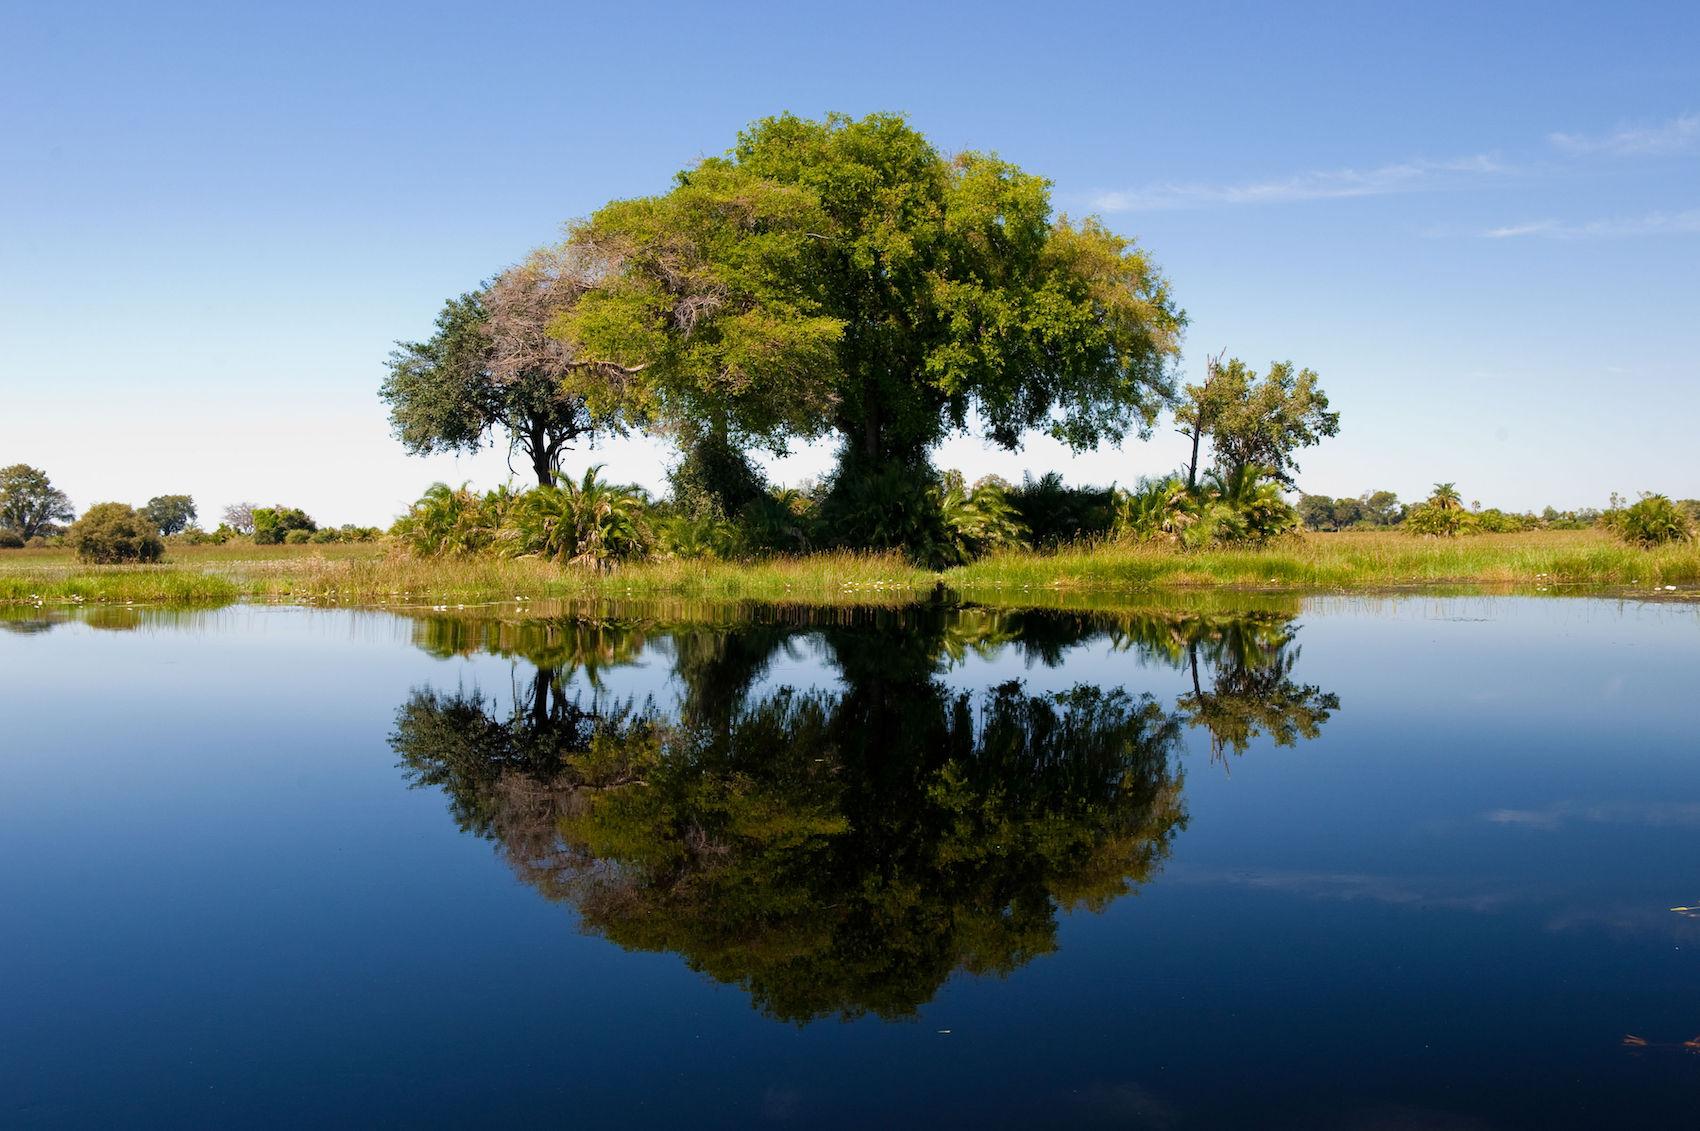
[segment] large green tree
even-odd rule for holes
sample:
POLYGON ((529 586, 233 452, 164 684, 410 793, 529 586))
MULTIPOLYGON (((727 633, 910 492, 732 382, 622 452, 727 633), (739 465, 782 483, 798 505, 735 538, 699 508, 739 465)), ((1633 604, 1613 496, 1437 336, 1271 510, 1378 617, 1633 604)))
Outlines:
POLYGON ((638 376, 665 417, 781 449, 787 440, 835 434, 842 438, 841 470, 925 469, 930 447, 978 418, 992 442, 1013 449, 1028 429, 1042 430, 1080 449, 1148 430, 1167 397, 1183 319, 1154 263, 1135 244, 1091 219, 1078 223, 1052 212, 1048 181, 987 153, 944 154, 897 115, 810 121, 787 115, 754 123, 728 153, 680 174, 665 195, 610 204, 571 233, 588 288, 552 327, 578 355, 638 376))
POLYGON ((1293 453, 1339 433, 1339 413, 1330 411, 1328 398, 1318 384, 1318 375, 1310 369, 1296 370, 1291 362, 1275 362, 1263 376, 1237 358, 1210 361, 1204 383, 1185 386, 1175 415, 1182 434, 1191 439, 1188 486, 1196 485, 1202 441, 1209 439, 1218 469, 1231 474, 1253 466, 1265 468, 1283 485, 1292 486, 1292 473, 1299 470, 1293 453))
POLYGON ((554 485, 562 451, 576 441, 600 430, 619 430, 606 397, 599 417, 587 402, 584 379, 565 343, 544 333, 551 320, 574 299, 579 283, 554 252, 540 252, 502 274, 485 287, 449 300, 437 317, 435 332, 424 342, 401 342, 387 361, 389 372, 381 388, 396 436, 412 454, 478 451, 498 432, 505 435, 512 451, 522 453, 540 485, 554 485))
POLYGON ((14 531, 25 540, 51 531, 56 523, 69 521, 74 515, 68 495, 53 487, 45 471, 20 463, 0 469, 0 528, 14 531))

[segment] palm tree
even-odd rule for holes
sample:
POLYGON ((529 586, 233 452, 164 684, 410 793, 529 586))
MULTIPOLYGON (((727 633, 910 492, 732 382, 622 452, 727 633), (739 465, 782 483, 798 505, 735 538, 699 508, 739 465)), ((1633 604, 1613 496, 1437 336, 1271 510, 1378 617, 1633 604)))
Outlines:
POLYGON ((1441 511, 1462 510, 1461 496, 1453 482, 1437 483, 1428 501, 1430 505, 1441 511))

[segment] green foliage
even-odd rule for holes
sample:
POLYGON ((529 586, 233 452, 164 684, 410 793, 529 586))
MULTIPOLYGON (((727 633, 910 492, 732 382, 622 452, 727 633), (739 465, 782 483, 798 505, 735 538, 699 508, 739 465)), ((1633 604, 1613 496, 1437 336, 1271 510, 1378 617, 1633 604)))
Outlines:
POLYGON ((929 466, 918 472, 895 463, 872 467, 854 461, 840 466, 819 508, 819 529, 831 543, 861 549, 905 551, 915 562, 930 566, 945 564, 955 556, 954 541, 945 524, 937 475, 929 466))
POLYGON ((424 342, 400 342, 387 361, 389 373, 380 389, 397 439, 413 454, 478 451, 498 430, 506 434, 511 452, 522 451, 540 485, 553 483, 561 451, 576 439, 599 429, 619 433, 623 428, 612 410, 594 418, 584 396, 566 387, 569 380, 579 380, 569 349, 544 333, 550 320, 572 301, 577 289, 547 254, 540 253, 504 273, 485 288, 449 300, 437 317, 435 333, 424 342))
POLYGON ((35 537, 55 533, 58 523, 69 521, 75 515, 67 495, 53 486, 44 471, 19 463, 0 469, 0 528, 14 532, 26 541, 35 537))
POLYGON ((656 551, 663 557, 691 561, 728 559, 737 556, 741 543, 738 527, 728 520, 707 515, 674 513, 660 517, 654 521, 656 551))
POLYGON ((311 540, 314 532, 310 532, 304 529, 296 528, 284 532, 283 543, 291 545, 297 545, 308 544, 311 540))
POLYGON ((1031 542, 1036 546, 1050 547, 1073 541, 1096 539, 1109 534, 1115 522, 1117 495, 1113 488, 1065 486, 1060 472, 1051 471, 1036 479, 1027 474, 1021 485, 1008 489, 1007 496, 1022 524, 1028 529, 1031 542))
POLYGON ((1117 492, 1112 530, 1118 538, 1134 541, 1178 541, 1182 533, 1195 519, 1195 499, 1183 480, 1176 475, 1163 478, 1141 480, 1133 491, 1117 492))
POLYGON ((1383 490, 1366 493, 1356 498, 1345 497, 1334 499, 1319 495, 1302 494, 1296 507, 1304 525, 1310 530, 1339 530, 1351 528, 1375 528, 1395 525, 1405 518, 1405 510, 1393 492, 1383 490))
POLYGON ((1279 485, 1265 468, 1250 466, 1230 471, 1212 471, 1198 487, 1191 488, 1178 476, 1142 481, 1135 490, 1118 495, 1114 531, 1118 537, 1132 541, 1166 541, 1189 549, 1263 543, 1298 527, 1299 513, 1282 498, 1279 485))
POLYGON ((682 174, 668 195, 610 204, 572 232, 570 247, 587 263, 588 291, 553 327, 580 354, 636 376, 659 413, 674 421, 717 421, 730 437, 774 446, 832 431, 844 438, 833 509, 855 520, 832 536, 853 545, 882 546, 898 535, 923 554, 940 543, 936 506, 923 499, 925 482, 900 492, 892 479, 916 480, 932 445, 976 416, 996 443, 1013 449, 1027 429, 1042 429, 1079 449, 1148 429, 1171 390, 1167 367, 1177 352, 1182 320, 1155 265, 1136 246, 1090 219, 1078 225, 1052 214, 1045 181, 984 153, 945 157, 898 116, 833 117, 817 122, 786 116, 762 120, 741 135, 733 151, 682 174), (864 506, 871 492, 899 503, 899 513, 881 521, 864 506))
POLYGON ((18 531, 6 528, 0 528, 0 549, 23 549, 28 542, 18 531))
POLYGON ((1009 498, 1008 487, 994 479, 983 479, 971 488, 966 487, 961 472, 951 471, 944 476, 940 500, 940 510, 947 539, 943 555, 948 564, 963 564, 991 551, 1026 548, 1028 530, 1009 498))
POLYGON ((558 487, 539 487, 516 498, 499 535, 504 551, 514 556, 536 556, 566 564, 606 568, 618 562, 642 558, 650 552, 655 538, 650 528, 648 499, 639 488, 609 484, 599 478, 600 465, 588 468, 580 482, 566 481, 558 487))
POLYGON ((1437 483, 1428 500, 1408 509, 1403 527, 1411 534, 1421 536, 1439 536, 1452 537, 1476 531, 1479 527, 1474 515, 1464 509, 1460 495, 1453 483, 1437 483))
POLYGON ((193 498, 187 495, 167 495, 151 498, 141 512, 153 523, 162 535, 168 537, 184 531, 195 521, 197 514, 193 498))
POLYGON ((760 472, 724 430, 691 428, 681 442, 682 458, 669 472, 670 499, 676 510, 694 517, 725 520, 737 515, 753 503, 767 497, 768 485, 760 472))
MULTIPOLYGON (((1308 369, 1295 372, 1291 362, 1274 362, 1262 378, 1236 357, 1223 364, 1212 362, 1204 384, 1186 386, 1176 416, 1184 434, 1194 438, 1195 458, 1200 438, 1209 438, 1218 470, 1229 473, 1257 465, 1282 485, 1292 486, 1292 473, 1299 469, 1292 453, 1339 433, 1339 413, 1329 411, 1328 397, 1319 387, 1317 374, 1308 369)), ((1189 469, 1189 483, 1196 481, 1196 462, 1189 469)))
POLYGON ((267 508, 253 508, 251 517, 254 525, 253 536, 254 542, 259 545, 272 545, 284 543, 290 531, 300 530, 310 534, 318 528, 313 519, 300 509, 280 505, 267 508))
POLYGON ((456 490, 441 482, 435 484, 394 524, 392 531, 411 552, 422 557, 457 557, 488 551, 495 545, 500 530, 511 510, 516 497, 506 486, 479 496, 464 484, 456 490))
POLYGON ((157 562, 164 556, 164 543, 153 523, 128 505, 119 503, 100 503, 92 507, 68 529, 67 538, 81 561, 100 564, 157 562))
POLYGON ((1684 509, 1664 495, 1645 492, 1639 501, 1627 507, 1614 510, 1609 517, 1610 528, 1624 541, 1634 545, 1648 547, 1689 540, 1695 536, 1693 522, 1684 509))

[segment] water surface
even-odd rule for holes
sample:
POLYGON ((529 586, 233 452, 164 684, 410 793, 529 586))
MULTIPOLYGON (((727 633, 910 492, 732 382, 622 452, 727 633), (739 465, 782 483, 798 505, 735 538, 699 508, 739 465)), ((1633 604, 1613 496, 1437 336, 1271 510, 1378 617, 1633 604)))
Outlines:
POLYGON ((1700 904, 1699 612, 1694 606, 1549 599, 1411 598, 1170 605, 1118 613, 669 605, 408 614, 243 606, 211 611, 7 612, 0 625, 6 732, 0 764, 0 1123, 25 1125, 200 1124, 962 1125, 1543 1127, 1691 1121, 1700 1065, 1700 914, 1670 909, 1700 904))

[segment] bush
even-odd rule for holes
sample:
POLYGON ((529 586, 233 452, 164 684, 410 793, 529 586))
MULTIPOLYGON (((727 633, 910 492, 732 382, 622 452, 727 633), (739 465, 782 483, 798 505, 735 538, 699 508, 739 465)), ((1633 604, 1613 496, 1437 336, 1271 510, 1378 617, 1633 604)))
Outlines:
POLYGON ((301 530, 310 534, 317 529, 315 521, 299 508, 277 506, 268 508, 255 508, 252 513, 254 525, 254 543, 260 545, 270 545, 284 542, 288 533, 294 530, 301 530))
POLYGON ((507 551, 514 556, 537 556, 568 564, 606 568, 617 562, 648 556, 654 543, 648 498, 640 488, 607 483, 599 478, 600 465, 589 468, 579 483, 566 479, 558 487, 538 487, 515 499, 499 534, 507 551))
POLYGON ((965 488, 961 472, 951 471, 944 478, 940 506, 946 532, 945 559, 952 564, 963 564, 995 549, 1025 548, 1029 530, 1010 501, 1008 488, 1000 481, 989 477, 981 480, 971 489, 965 488))
POLYGON ((1194 549, 1223 545, 1260 544, 1300 527, 1299 512, 1282 498, 1280 487, 1265 468, 1250 466, 1228 473, 1211 472, 1202 485, 1190 488, 1177 475, 1157 480, 1143 480, 1135 490, 1118 496, 1113 530, 1118 537, 1139 541, 1169 541, 1194 549))
POLYGON ((517 497, 506 486, 481 495, 464 484, 457 489, 437 482, 394 524, 392 531, 414 555, 425 557, 462 556, 483 552, 491 549, 517 497))
POLYGON ((153 523, 128 505, 117 503, 101 503, 91 507, 67 532, 67 539, 82 561, 105 564, 127 562, 156 562, 164 555, 164 543, 153 523))
POLYGON ((1623 540, 1632 544, 1647 547, 1686 540, 1693 536, 1692 526, 1685 511, 1665 495, 1644 492, 1641 499, 1628 507, 1612 512, 1608 519, 1609 525, 1623 540))
POLYGON ((341 534, 334 528, 321 528, 311 534, 309 540, 315 544, 329 544, 341 541, 341 534))
POLYGON ((26 541, 21 534, 13 530, 7 529, 0 529, 0 549, 20 549, 25 547, 26 541))
POLYGON ((312 539, 313 534, 305 529, 295 528, 285 532, 283 538, 284 544, 295 545, 306 544, 312 539))
POLYGON ((838 470, 819 509, 819 529, 831 543, 855 549, 903 550, 916 562, 932 568, 949 562, 955 553, 942 511, 942 495, 937 474, 930 466, 879 465, 871 471, 852 461, 838 470))
POLYGON ((1112 488, 1065 486, 1060 473, 1053 471, 1036 480, 1028 473, 1020 486, 1006 489, 1006 497, 1018 518, 1028 531, 1033 545, 1052 546, 1067 542, 1105 537, 1110 534, 1114 525, 1118 493, 1112 488))

